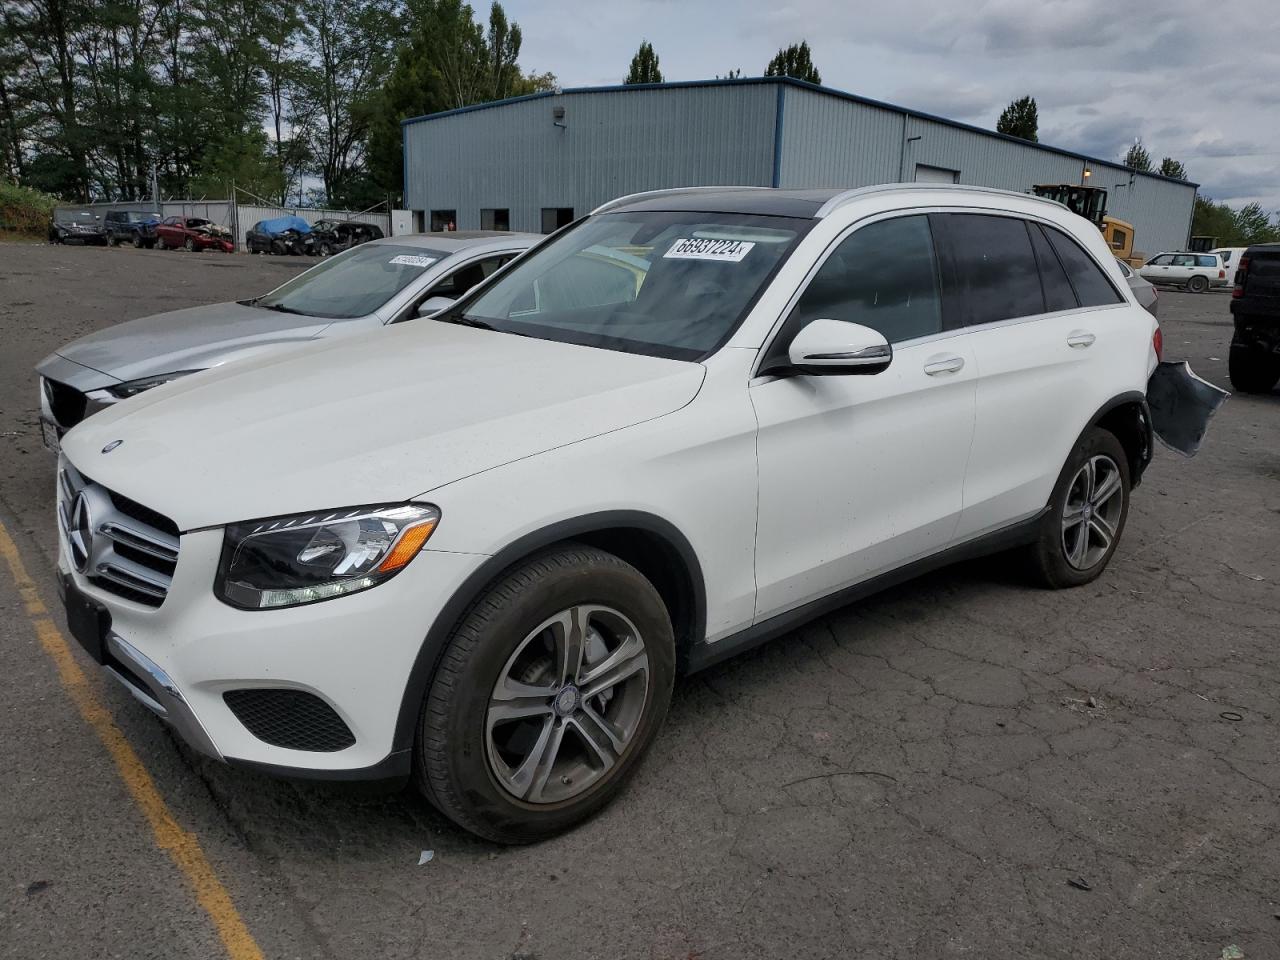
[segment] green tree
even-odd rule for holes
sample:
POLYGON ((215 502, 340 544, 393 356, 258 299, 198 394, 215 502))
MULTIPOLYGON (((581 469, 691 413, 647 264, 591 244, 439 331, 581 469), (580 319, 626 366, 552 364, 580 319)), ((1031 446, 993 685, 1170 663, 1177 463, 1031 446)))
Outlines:
POLYGON ((344 0, 302 0, 300 11, 309 59, 301 73, 298 94, 312 109, 310 127, 311 147, 328 202, 333 203, 363 175, 365 148, 374 111, 374 104, 390 66, 393 46, 398 28, 391 0, 365 0, 359 4, 344 0))
POLYGON ((1235 234, 1234 212, 1225 203, 1215 203, 1210 197, 1196 195, 1191 230, 1192 235, 1216 237, 1223 243, 1230 243, 1235 234))
POLYGON ((1124 165, 1140 172, 1149 172, 1152 165, 1150 154, 1143 146, 1140 139, 1136 139, 1134 143, 1127 152, 1123 160, 1124 165))
POLYGON ((1032 142, 1038 142, 1038 109, 1036 100, 1028 95, 1012 101, 1003 111, 996 126, 997 132, 1032 142))
POLYGON ((1181 180, 1188 180, 1188 175, 1185 166, 1179 161, 1170 157, 1164 157, 1161 162, 1158 171, 1161 175, 1181 180))
POLYGON ((553 73, 525 75, 518 66, 521 35, 518 24, 508 22, 499 3, 491 7, 487 33, 477 21, 471 6, 458 0, 411 0, 389 72, 378 95, 371 101, 368 146, 368 169, 373 182, 381 192, 400 192, 403 179, 402 119, 553 88, 556 84, 553 73))
POLYGON ((636 53, 633 57, 624 84, 636 84, 661 83, 665 80, 659 66, 659 58, 651 44, 646 40, 641 43, 636 53))
POLYGON ((716 75, 715 79, 737 79, 742 77, 742 72, 741 68, 735 68, 728 71, 723 76, 719 74, 716 75))
POLYGON ((1234 213, 1235 235, 1233 241, 1240 245, 1275 242, 1278 238, 1276 228, 1257 202, 1251 202, 1234 213))
POLYGON ((821 84, 821 75, 812 62, 811 51, 807 41, 802 41, 799 45, 793 44, 784 49, 780 49, 778 53, 769 63, 765 71, 765 76, 785 76, 816 84, 821 84))

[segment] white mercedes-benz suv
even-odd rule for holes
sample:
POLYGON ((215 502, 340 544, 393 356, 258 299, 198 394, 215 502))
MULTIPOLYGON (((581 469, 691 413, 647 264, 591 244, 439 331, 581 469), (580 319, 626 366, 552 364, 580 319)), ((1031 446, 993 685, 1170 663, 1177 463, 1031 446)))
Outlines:
POLYGON ((463 827, 499 842, 535 841, 584 819, 618 793, 661 728, 677 671, 698 669, 925 568, 1015 547, 1048 587, 1083 585, 1103 572, 1124 529, 1131 491, 1152 456, 1152 421, 1145 395, 1160 349, 1156 319, 1136 303, 1096 227, 1048 200, 980 188, 906 185, 852 190, 684 189, 624 197, 559 232, 436 317, 186 376, 99 413, 65 435, 58 484, 62 580, 70 629, 91 654, 196 749, 237 765, 294 777, 413 779, 433 804, 463 827))

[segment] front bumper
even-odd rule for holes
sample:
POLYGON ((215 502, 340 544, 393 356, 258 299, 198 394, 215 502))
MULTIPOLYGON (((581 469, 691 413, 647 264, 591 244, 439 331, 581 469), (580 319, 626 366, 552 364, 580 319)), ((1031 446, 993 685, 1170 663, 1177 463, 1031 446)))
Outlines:
POLYGON ((106 609, 110 620, 103 639, 102 667, 198 751, 229 762, 287 776, 321 779, 383 779, 408 773, 409 745, 395 743, 397 723, 410 674, 437 612, 485 558, 479 555, 424 551, 396 577, 368 591, 304 606, 268 611, 241 611, 216 599, 212 587, 222 544, 221 529, 183 533, 171 587, 160 607, 146 606, 104 590, 70 567, 67 537, 60 532, 59 571, 78 593, 106 609), (257 737, 229 706, 224 693, 247 690, 300 691, 323 700, 348 727, 355 741, 343 749, 321 752, 276 746, 257 737))

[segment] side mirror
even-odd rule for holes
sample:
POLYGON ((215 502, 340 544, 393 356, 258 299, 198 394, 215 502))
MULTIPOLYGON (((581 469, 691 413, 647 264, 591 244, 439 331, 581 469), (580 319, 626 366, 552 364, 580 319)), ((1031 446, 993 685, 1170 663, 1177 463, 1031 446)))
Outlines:
POLYGON ((431 296, 421 303, 416 310, 416 315, 421 318, 431 316, 444 310, 453 305, 454 300, 450 298, 442 296, 431 296))
POLYGON ((892 360, 892 347, 881 333, 866 326, 829 319, 816 319, 803 328, 792 341, 789 348, 789 364, 801 373, 816 375, 857 374, 876 374, 887 368, 892 360))

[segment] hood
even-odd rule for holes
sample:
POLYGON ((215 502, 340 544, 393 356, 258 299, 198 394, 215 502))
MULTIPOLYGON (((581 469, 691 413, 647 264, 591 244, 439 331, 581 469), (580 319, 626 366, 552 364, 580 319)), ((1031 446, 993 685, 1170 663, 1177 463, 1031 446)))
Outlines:
POLYGON ((697 364, 535 339, 435 322, 397 325, 354 337, 323 341, 211 370, 167 384, 92 416, 64 436, 62 449, 79 470, 108 487, 169 516, 184 530, 303 511, 407 500, 445 484, 523 458, 673 412, 694 399, 705 370, 697 364), (107 454, 101 450, 117 440, 122 442, 107 454))
MULTIPOLYGON (((229 302, 173 311, 124 322, 85 336, 59 349, 55 354, 100 374, 96 378, 88 374, 72 385, 83 391, 149 376, 186 370, 203 369, 223 361, 228 353, 242 348, 311 339, 334 321, 280 312, 229 302)), ((42 373, 52 356, 36 368, 42 373)))

